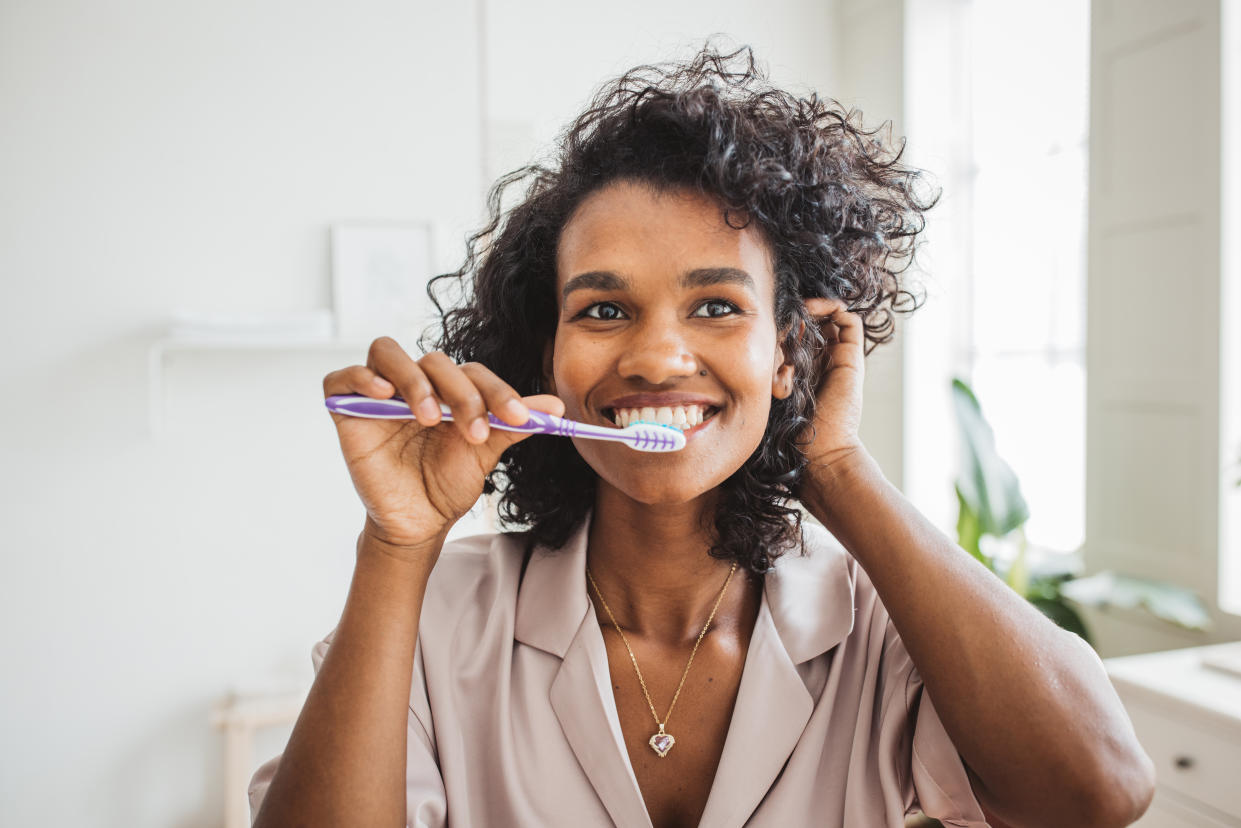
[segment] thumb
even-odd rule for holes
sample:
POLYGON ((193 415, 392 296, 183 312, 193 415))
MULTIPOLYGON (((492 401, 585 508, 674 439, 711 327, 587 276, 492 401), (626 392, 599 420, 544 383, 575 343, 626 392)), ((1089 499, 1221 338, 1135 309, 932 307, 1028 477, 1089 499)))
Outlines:
POLYGON ((542 394, 523 397, 522 402, 529 408, 545 412, 562 418, 566 409, 564 402, 558 397, 550 394, 542 394))
MULTIPOLYGON (((480 451, 485 451, 493 467, 498 463, 503 452, 513 445, 531 436, 530 432, 514 432, 492 427, 487 441, 479 446, 480 451)), ((530 410, 543 412, 559 417, 564 416, 565 404, 561 399, 552 395, 543 394, 522 397, 521 401, 530 410)))

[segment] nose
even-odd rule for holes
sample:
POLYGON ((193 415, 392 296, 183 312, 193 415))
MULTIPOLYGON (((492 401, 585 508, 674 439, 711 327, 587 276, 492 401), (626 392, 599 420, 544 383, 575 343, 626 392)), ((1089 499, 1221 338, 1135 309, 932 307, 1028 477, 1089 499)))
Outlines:
POLYGON ((697 360, 687 342, 675 324, 652 320, 638 327, 625 344, 625 350, 618 362, 618 372, 627 379, 640 379, 656 386, 676 378, 691 376, 697 371, 697 360))

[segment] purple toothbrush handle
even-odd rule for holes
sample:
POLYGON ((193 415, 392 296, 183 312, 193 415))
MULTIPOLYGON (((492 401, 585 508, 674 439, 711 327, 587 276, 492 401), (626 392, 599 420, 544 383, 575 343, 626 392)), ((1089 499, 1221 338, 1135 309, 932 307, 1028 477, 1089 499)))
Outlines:
POLYGON ((336 395, 325 398, 325 405, 330 411, 356 417, 388 419, 415 419, 414 415, 405 401, 398 397, 387 399, 375 399, 360 395, 336 395))
MULTIPOLYGON (((519 426, 510 425, 488 412, 488 420, 492 427, 502 430, 520 433, 538 433, 568 437, 581 437, 623 442, 636 449, 662 451, 678 449, 684 445, 684 438, 679 434, 656 427, 635 434, 630 429, 611 429, 562 418, 535 410, 530 410, 530 420, 519 426)), ((330 411, 357 417, 387 419, 416 419, 406 402, 401 398, 377 399, 359 395, 335 395, 325 398, 325 405, 330 411)), ((453 421, 451 410, 446 406, 441 406, 442 421, 453 421)))
MULTIPOLYGON (((542 433, 563 436, 590 436, 618 439, 618 430, 604 429, 561 418, 535 410, 530 410, 530 419, 523 425, 515 426, 498 419, 494 414, 488 413, 488 419, 492 427, 507 431, 525 433, 542 433)), ((398 419, 415 419, 414 415, 406 402, 401 398, 377 399, 359 395, 337 395, 326 398, 325 405, 329 410, 348 415, 369 418, 398 419)), ((453 421, 452 411, 445 406, 441 406, 442 421, 453 421)))
MULTIPOLYGON (((338 394, 323 401, 328 410, 354 417, 366 417, 372 420, 413 420, 414 416, 409 404, 400 397, 392 397, 382 400, 357 394, 338 394)), ((573 422, 538 411, 530 411, 530 419, 520 426, 512 426, 489 412, 486 417, 493 427, 505 431, 528 433, 558 434, 566 427, 561 424, 573 422)), ((453 412, 445 405, 438 411, 444 422, 453 422, 453 412)))
MULTIPOLYGON (((377 399, 359 395, 336 395, 325 398, 325 405, 330 411, 356 417, 384 419, 415 419, 415 416, 406 402, 398 396, 387 399, 377 399)), ((488 413, 488 420, 493 427, 503 430, 527 433, 556 433, 554 425, 544 419, 552 416, 531 410, 531 419, 521 426, 514 426, 500 420, 492 414, 488 413)), ((452 412, 445 406, 441 406, 441 416, 443 421, 453 421, 452 412)))

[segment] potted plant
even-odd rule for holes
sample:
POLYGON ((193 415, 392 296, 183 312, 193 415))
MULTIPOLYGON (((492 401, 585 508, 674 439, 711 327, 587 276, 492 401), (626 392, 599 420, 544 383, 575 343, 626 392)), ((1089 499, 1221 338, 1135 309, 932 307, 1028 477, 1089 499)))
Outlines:
POLYGON ((959 544, 1058 625, 1094 644, 1077 606, 1143 608, 1165 621, 1187 629, 1204 630, 1209 626, 1209 612, 1196 594, 1182 586, 1106 571, 1083 577, 1080 551, 1056 554, 1047 549, 1038 560, 1031 560, 1030 547, 1023 528, 1030 514, 1015 473, 996 451, 993 431, 983 415, 976 395, 963 380, 953 379, 953 400, 961 446, 961 460, 955 487, 959 506, 957 530, 959 544), (1002 558, 997 552, 1006 542, 1016 553, 1002 558))
MULTIPOLYGON (((1090 633, 1076 606, 1144 608, 1157 617, 1186 629, 1203 630, 1210 624, 1207 609, 1195 593, 1180 586, 1106 571, 1083 577, 1080 549, 1069 553, 1047 554, 1032 562, 1024 527, 1030 513, 1014 471, 997 453, 993 432, 972 389, 962 380, 953 379, 953 399, 961 445, 961 461, 955 486, 959 508, 957 528, 959 544, 1060 627, 1075 633, 1094 646, 1090 633), (1004 546, 1015 547, 1015 553, 1007 556, 997 554, 1004 546)), ((938 828, 941 823, 916 813, 906 820, 906 828, 938 828)))

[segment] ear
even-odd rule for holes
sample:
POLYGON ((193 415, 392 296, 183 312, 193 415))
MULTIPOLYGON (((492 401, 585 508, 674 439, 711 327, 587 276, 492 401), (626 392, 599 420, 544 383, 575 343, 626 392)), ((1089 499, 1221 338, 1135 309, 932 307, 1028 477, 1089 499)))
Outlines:
MULTIPOLYGON (((788 398, 792 394, 795 371, 795 367, 786 351, 783 343, 787 340, 788 330, 780 332, 773 361, 773 373, 772 394, 773 398, 782 400, 788 398)), ((804 327, 804 322, 796 319, 793 324, 804 327)))

